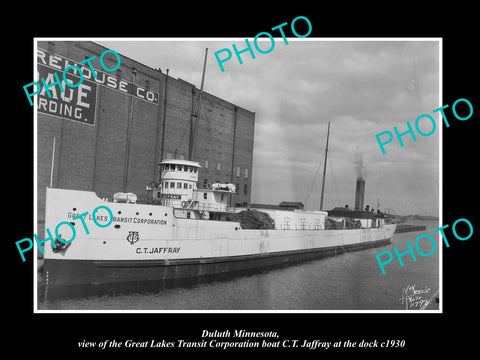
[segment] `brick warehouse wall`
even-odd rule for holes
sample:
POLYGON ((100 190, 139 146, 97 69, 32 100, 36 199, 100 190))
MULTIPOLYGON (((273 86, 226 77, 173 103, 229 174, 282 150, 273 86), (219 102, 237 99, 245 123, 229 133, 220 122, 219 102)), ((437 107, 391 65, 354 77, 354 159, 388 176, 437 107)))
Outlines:
MULTIPOLYGON (((158 163, 161 158, 188 158, 191 115, 200 91, 194 85, 180 79, 172 78, 161 72, 141 64, 120 54, 122 64, 118 70, 108 73, 103 70, 98 60, 106 48, 92 42, 45 41, 38 43, 38 47, 46 51, 54 60, 61 57, 77 63, 93 56, 98 56, 92 62, 94 68, 116 78, 119 85, 121 81, 133 83, 157 94, 157 103, 147 101, 120 91, 84 80, 84 84, 91 88, 90 109, 95 113, 95 121, 92 125, 63 117, 54 116, 48 111, 38 112, 37 137, 38 141, 37 158, 38 221, 37 234, 44 234, 45 198, 45 188, 49 186, 53 143, 55 137, 55 162, 53 172, 53 187, 93 191, 100 197, 112 198, 114 193, 122 191, 133 192, 140 196, 145 196, 145 185, 158 181, 159 175, 158 163), (163 112, 166 82, 166 99, 165 134, 162 134, 163 112)), ((237 194, 232 197, 232 205, 250 203, 255 114, 208 93, 204 92, 200 112, 200 122, 194 158, 201 166, 198 187, 218 181, 237 183, 237 194)), ((113 69, 116 64, 114 56, 105 57, 105 65, 113 69)), ((96 82, 107 84, 107 80, 99 75, 96 82)), ((70 88, 66 87, 64 95, 68 97, 70 88)), ((60 76, 63 71, 54 69, 60 76)), ((54 94, 54 98, 59 98, 59 94, 54 94)))

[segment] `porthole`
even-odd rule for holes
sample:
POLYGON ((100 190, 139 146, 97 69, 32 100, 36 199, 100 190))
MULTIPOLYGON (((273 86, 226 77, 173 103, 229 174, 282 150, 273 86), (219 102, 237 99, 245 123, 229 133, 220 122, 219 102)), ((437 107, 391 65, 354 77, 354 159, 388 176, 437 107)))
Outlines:
POLYGON ((119 226, 118 224, 114 226, 115 229, 119 229, 120 228, 120 224, 119 226))

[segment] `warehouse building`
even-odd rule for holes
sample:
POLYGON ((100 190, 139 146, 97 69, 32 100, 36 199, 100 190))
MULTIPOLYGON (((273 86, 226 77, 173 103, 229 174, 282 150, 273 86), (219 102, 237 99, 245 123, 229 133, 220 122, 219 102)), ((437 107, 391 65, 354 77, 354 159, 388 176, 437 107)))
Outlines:
POLYGON ((54 85, 50 89, 50 98, 44 88, 37 96, 37 145, 38 234, 44 234, 45 190, 47 186, 70 189, 93 191, 100 197, 112 199, 115 192, 133 192, 141 199, 146 193, 146 186, 156 186, 160 180, 159 162, 166 158, 188 159, 195 138, 194 152, 190 159, 200 163, 198 188, 208 188, 213 182, 236 184, 236 194, 232 195, 230 204, 238 206, 247 205, 251 198, 251 188, 255 113, 208 93, 203 93, 198 118, 196 112, 200 90, 196 86, 183 80, 168 76, 168 72, 146 66, 120 54, 120 67, 115 52, 110 52, 103 57, 103 68, 98 59, 108 49, 93 42, 85 41, 39 41, 37 52, 38 79, 44 78, 47 84, 55 82, 54 72, 60 77, 64 69, 72 65, 81 66, 83 74, 75 74, 75 69, 71 67, 68 73, 73 84, 75 75, 83 75, 83 81, 79 87, 66 87, 62 93, 54 85), (92 64, 94 71, 89 70, 88 63, 79 63, 93 57, 92 64), (192 132, 197 117, 199 125, 196 138, 192 132))

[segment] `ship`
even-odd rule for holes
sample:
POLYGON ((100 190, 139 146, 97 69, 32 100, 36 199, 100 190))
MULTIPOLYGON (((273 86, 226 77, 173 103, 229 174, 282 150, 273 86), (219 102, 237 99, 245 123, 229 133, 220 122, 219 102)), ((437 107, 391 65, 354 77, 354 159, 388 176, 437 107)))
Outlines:
POLYGON ((238 191, 232 183, 215 183, 203 188, 197 187, 200 164, 192 159, 164 159, 159 164, 159 183, 146 185, 146 196, 141 198, 135 194, 123 192, 115 193, 112 198, 99 198, 96 192, 46 187, 45 229, 57 229, 44 237, 52 236, 51 241, 45 241, 43 265, 42 288, 44 299, 157 290, 229 277, 235 274, 255 273, 262 270, 389 244, 397 226, 388 214, 364 206, 365 179, 357 178, 354 208, 337 207, 329 211, 323 210, 323 197, 328 146, 329 122, 323 178, 320 210, 307 210, 302 208, 230 207, 230 197, 238 191))
POLYGON ((174 287, 205 280, 218 279, 228 274, 251 272, 275 266, 280 266, 388 244, 394 233, 396 225, 388 214, 363 208, 364 178, 357 179, 355 208, 337 207, 329 211, 296 209, 247 208, 229 207, 229 196, 236 192, 235 185, 215 183, 206 189, 197 189, 199 162, 169 158, 160 163, 162 182, 157 186, 147 186, 147 203, 141 203, 133 193, 116 193, 112 200, 99 198, 94 192, 53 188, 46 188, 46 228, 53 229, 61 222, 69 221, 75 229, 75 236, 69 226, 59 227, 58 236, 44 248, 43 276, 45 298, 74 297, 96 294, 131 292, 174 287))

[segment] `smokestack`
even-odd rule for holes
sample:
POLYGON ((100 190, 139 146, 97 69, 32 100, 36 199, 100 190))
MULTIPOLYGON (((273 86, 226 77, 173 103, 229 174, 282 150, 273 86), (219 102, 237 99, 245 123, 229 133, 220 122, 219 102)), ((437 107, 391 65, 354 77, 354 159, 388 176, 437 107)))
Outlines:
POLYGON ((359 177, 356 182, 356 186, 355 205, 355 210, 363 210, 364 202, 365 181, 362 177, 361 177, 359 177))

